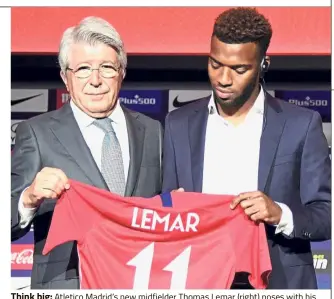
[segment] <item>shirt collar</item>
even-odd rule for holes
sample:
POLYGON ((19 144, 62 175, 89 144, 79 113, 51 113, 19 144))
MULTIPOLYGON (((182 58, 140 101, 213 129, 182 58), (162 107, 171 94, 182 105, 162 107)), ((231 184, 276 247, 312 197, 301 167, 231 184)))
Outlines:
MULTIPOLYGON (((251 109, 250 108, 249 114, 258 114, 263 115, 264 111, 264 106, 265 96, 264 91, 261 85, 260 86, 260 91, 257 98, 254 103, 254 104, 251 109)), ((217 108, 215 102, 213 94, 213 91, 212 93, 209 102, 208 107, 210 115, 211 114, 218 114, 217 108)))
POLYGON ((124 123, 125 119, 124 113, 122 108, 119 102, 120 101, 117 101, 114 109, 112 113, 109 117, 112 121, 113 122, 117 124, 124 123))
MULTIPOLYGON (((94 121, 96 119, 88 115, 84 112, 71 100, 70 103, 74 116, 78 124, 78 125, 81 130, 86 128, 92 124, 94 121)), ((112 113, 109 117, 111 121, 117 124, 123 123, 123 119, 125 122, 125 118, 124 113, 121 107, 119 102, 117 100, 117 102, 114 109, 112 113)))

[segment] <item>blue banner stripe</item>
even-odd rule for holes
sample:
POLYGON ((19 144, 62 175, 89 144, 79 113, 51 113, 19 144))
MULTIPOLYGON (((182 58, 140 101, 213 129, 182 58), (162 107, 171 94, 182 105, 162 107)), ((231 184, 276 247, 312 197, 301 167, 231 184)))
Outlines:
POLYGON ((30 270, 11 270, 11 276, 14 277, 31 277, 31 275, 32 271, 30 270))
POLYGON ((10 244, 33 244, 34 242, 34 236, 32 231, 29 231, 28 233, 19 239, 15 241, 14 241, 10 244))
POLYGON ((167 192, 160 195, 160 196, 162 200, 162 205, 165 207, 172 207, 172 198, 170 192, 167 192))

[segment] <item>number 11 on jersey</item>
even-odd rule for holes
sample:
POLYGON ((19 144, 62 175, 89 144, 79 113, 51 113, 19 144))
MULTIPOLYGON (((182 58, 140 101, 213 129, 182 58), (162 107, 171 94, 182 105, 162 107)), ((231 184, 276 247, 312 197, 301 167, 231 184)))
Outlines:
MULTIPOLYGON (((146 247, 138 253, 135 257, 130 260, 127 264, 128 265, 136 267, 134 279, 133 289, 148 289, 149 285, 151 271, 154 253, 154 243, 152 243, 146 247)), ((172 272, 171 280, 170 289, 185 289, 187 280, 189 262, 191 250, 191 246, 189 246, 184 250, 174 259, 161 270, 172 272)))

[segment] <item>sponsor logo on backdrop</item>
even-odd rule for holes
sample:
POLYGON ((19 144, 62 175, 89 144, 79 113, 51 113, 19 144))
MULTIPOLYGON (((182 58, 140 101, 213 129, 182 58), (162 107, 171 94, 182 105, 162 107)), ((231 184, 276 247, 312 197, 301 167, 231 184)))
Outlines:
POLYGON ((12 244, 11 247, 11 269, 14 270, 30 270, 32 269, 33 259, 33 244, 12 244))
POLYGON ((324 257, 326 256, 324 254, 321 254, 317 255, 313 255, 313 260, 314 268, 318 270, 326 270, 328 267, 328 259, 324 257))
POLYGON ((322 117, 324 122, 331 122, 331 91, 274 91, 277 97, 296 105, 308 108, 314 110, 318 111, 322 117))
POLYGON ((162 101, 163 96, 162 91, 154 90, 121 90, 119 96, 119 101, 127 107, 135 111, 146 113, 158 113, 161 111, 162 101))
POLYGON ((42 95, 43 94, 38 94, 36 95, 35 95, 27 97, 15 99, 11 101, 11 106, 15 106, 19 104, 27 101, 31 99, 33 99, 42 95))
POLYGON ((11 112, 44 112, 48 111, 48 90, 40 89, 11 89, 11 112))
POLYGON ((70 96, 67 90, 65 89, 57 89, 56 96, 56 109, 58 109, 60 108, 70 100, 70 96))
POLYGON ((331 269, 331 254, 330 249, 329 251, 313 252, 313 264, 315 269, 317 273, 330 273, 331 269))
POLYGON ((315 99, 310 98, 312 97, 306 96, 305 99, 299 100, 300 99, 295 99, 293 98, 289 99, 289 102, 299 106, 311 107, 315 107, 328 106, 328 102, 327 100, 315 99))
POLYGON ((129 97, 129 98, 125 96, 123 98, 122 96, 119 98, 121 102, 121 103, 129 105, 134 105, 132 104, 139 105, 155 105, 156 103, 156 99, 154 98, 145 98, 140 96, 140 95, 137 94, 132 97, 133 98, 129 97))
POLYGON ((12 146, 15 145, 16 134, 16 130, 19 123, 25 120, 11 120, 11 144, 12 146))
POLYGON ((170 90, 169 93, 169 105, 168 110, 171 111, 176 109, 193 102, 200 99, 211 95, 212 91, 210 90, 170 90))
POLYGON ((200 99, 202 98, 196 99, 195 99, 187 101, 181 101, 179 100, 179 96, 176 96, 173 101, 173 105, 175 108, 179 108, 188 104, 196 101, 200 99))

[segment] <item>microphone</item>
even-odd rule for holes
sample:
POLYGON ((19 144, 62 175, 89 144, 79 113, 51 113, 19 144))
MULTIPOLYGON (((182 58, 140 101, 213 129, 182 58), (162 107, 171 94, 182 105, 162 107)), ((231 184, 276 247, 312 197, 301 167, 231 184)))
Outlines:
POLYGON ((213 115, 214 114, 214 110, 213 106, 211 106, 209 112, 210 115, 213 115))

